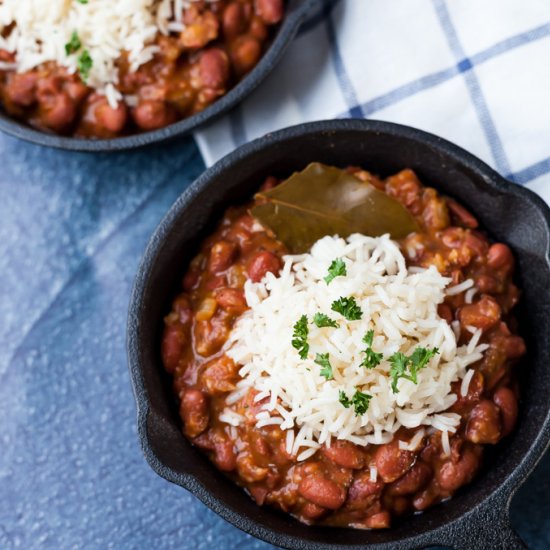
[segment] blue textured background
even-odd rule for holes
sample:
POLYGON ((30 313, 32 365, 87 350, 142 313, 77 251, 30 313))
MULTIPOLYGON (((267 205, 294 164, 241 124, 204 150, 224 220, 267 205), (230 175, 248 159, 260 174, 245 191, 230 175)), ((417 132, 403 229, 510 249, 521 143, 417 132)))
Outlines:
MULTIPOLYGON (((216 548, 268 548, 224 522, 182 489, 157 477, 143 460, 136 437, 135 410, 126 365, 124 341, 127 305, 133 277, 149 235, 173 201, 204 167, 193 141, 185 140, 139 152, 93 156, 48 150, 0 136, 0 490, 0 548, 216 548)), ((550 498, 547 493, 550 459, 548 455, 515 499, 512 513, 513 523, 532 548, 550 548, 550 498)))

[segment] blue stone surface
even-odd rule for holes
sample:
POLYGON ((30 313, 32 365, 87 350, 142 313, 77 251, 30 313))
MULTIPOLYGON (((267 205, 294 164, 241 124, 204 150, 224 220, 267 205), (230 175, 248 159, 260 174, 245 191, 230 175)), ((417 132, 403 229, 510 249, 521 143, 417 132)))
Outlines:
MULTIPOLYGON (((0 496, 0 548, 113 548, 258 549, 270 546, 247 536, 222 520, 184 490, 156 476, 142 458, 136 435, 135 409, 126 365, 125 348, 126 313, 131 285, 141 255, 153 229, 178 195, 205 167, 191 138, 141 151, 106 155, 89 155, 47 150, 0 135, 0 496)), ((549 495, 550 456, 546 457, 513 502, 512 522, 532 549, 550 548, 550 499, 549 495)))

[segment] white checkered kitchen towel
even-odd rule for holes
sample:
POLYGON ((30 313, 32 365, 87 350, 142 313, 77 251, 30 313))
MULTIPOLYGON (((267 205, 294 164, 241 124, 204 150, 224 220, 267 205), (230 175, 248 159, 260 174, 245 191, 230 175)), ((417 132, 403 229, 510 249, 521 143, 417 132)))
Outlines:
POLYGON ((248 99, 228 115, 194 135, 208 166, 241 144, 271 131, 302 122, 329 118, 364 117, 396 122, 420 128, 449 139, 481 158, 503 175, 536 191, 550 203, 550 0, 319 0, 319 12, 305 24, 278 67, 248 99))

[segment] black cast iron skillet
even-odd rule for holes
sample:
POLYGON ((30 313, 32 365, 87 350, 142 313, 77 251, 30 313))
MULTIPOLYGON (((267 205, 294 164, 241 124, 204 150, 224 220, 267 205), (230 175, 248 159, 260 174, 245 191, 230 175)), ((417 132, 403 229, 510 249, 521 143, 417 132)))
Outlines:
POLYGON ((128 352, 130 369, 138 410, 139 435, 146 460, 159 475, 189 490, 213 510, 243 531, 276 545, 295 549, 352 548, 401 549, 445 544, 459 549, 518 548, 523 544, 509 524, 509 500, 538 462, 550 441, 550 339, 547 334, 550 320, 550 210, 537 195, 502 178, 480 160, 445 140, 412 128, 377 121, 343 120, 300 125, 268 135, 236 150, 204 173, 179 198, 155 231, 147 248, 136 279, 130 306, 128 325, 128 352), (519 368, 522 397, 518 424, 513 434, 487 452, 482 473, 451 500, 381 531, 309 527, 267 507, 260 507, 184 439, 168 377, 163 372, 159 351, 163 316, 167 313, 187 264, 229 204, 238 204, 250 198, 267 175, 286 176, 314 161, 340 166, 359 165, 384 177, 411 166, 423 181, 465 204, 477 217, 493 239, 508 243, 516 254, 518 283, 523 290, 519 316, 521 333, 527 338, 528 356, 519 368))
POLYGON ((37 130, 20 121, 12 118, 4 112, 0 104, 0 131, 36 144, 67 150, 97 152, 105 152, 132 149, 155 143, 159 143, 186 134, 200 126, 212 121, 239 103, 247 96, 263 81, 276 65, 293 39, 300 26, 316 3, 316 0, 288 0, 284 18, 278 29, 272 42, 260 61, 250 73, 225 95, 203 111, 161 129, 112 139, 94 139, 66 137, 37 130))

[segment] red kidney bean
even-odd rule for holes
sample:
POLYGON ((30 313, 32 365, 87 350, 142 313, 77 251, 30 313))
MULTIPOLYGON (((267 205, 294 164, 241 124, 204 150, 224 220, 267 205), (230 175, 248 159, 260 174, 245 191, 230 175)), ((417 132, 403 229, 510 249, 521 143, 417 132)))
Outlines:
POLYGON ((282 18, 284 10, 283 0, 255 0, 255 11, 262 19, 266 24, 270 25, 278 23, 282 18))
POLYGON ((499 408, 502 421, 502 435, 503 437, 510 434, 513 430, 517 421, 518 413, 518 406, 517 399, 513 391, 506 387, 501 387, 494 392, 493 400, 499 408))
POLYGON ((222 347, 226 340, 229 333, 229 328, 224 319, 216 315, 209 320, 196 322, 194 326, 194 333, 195 349, 198 354, 204 357, 207 357, 217 352, 222 347))
POLYGON ((188 17, 188 14, 192 12, 192 7, 184 17, 186 25, 180 35, 179 42, 184 48, 191 49, 196 49, 201 48, 218 37, 219 27, 219 23, 215 14, 209 11, 206 12, 201 15, 196 15, 193 12, 192 18, 188 17))
POLYGON ((319 475, 313 475, 303 479, 300 483, 298 489, 300 495, 314 504, 332 510, 336 510, 342 506, 346 498, 346 490, 331 480, 319 475))
POLYGON ((415 496, 412 503, 415 509, 419 511, 425 510, 434 504, 437 499, 437 495, 432 486, 429 486, 428 488, 422 491, 415 496))
POLYGON ((485 237, 481 234, 475 231, 466 231, 465 236, 465 241, 464 245, 468 248, 474 257, 482 257, 486 255, 488 248, 488 242, 485 237))
POLYGON ((466 428, 465 437, 470 441, 477 444, 495 444, 499 441, 501 434, 501 426, 499 410, 497 406, 492 402, 488 400, 481 400, 474 408, 471 412, 466 428))
POLYGON ((249 34, 258 40, 262 43, 268 38, 269 31, 267 26, 261 18, 257 16, 253 16, 250 22, 249 34))
POLYGON ((261 251, 253 256, 248 265, 247 271, 250 279, 254 282, 260 282, 268 272, 276 274, 282 268, 280 259, 272 253, 267 251, 261 251))
POLYGON ((490 293, 494 292, 498 284, 495 278, 489 275, 483 274, 478 277, 475 281, 475 285, 481 293, 490 293))
POLYGON ((479 466, 479 459, 472 450, 466 449, 461 458, 458 462, 453 462, 449 460, 443 463, 440 468, 436 471, 436 477, 441 488, 445 491, 452 494, 462 486, 470 482, 473 478, 479 466))
POLYGON ((207 429, 209 421, 208 401, 206 396, 200 390, 194 389, 187 389, 184 393, 181 401, 180 412, 184 422, 184 432, 189 437, 195 437, 201 434, 207 429))
POLYGON ((248 489, 252 497, 258 505, 262 506, 264 503, 267 496, 269 492, 266 488, 258 486, 254 486, 256 487, 249 487, 248 489))
POLYGON ((186 338, 181 326, 175 325, 165 325, 162 341, 161 352, 163 363, 167 371, 171 373, 175 370, 182 356, 186 342, 186 338))
POLYGON ((8 51, 0 48, 0 61, 3 61, 7 63, 11 63, 15 62, 15 54, 8 51))
POLYGON ((40 120, 43 125, 55 131, 60 132, 66 131, 73 122, 77 113, 75 104, 66 92, 61 91, 55 94, 43 94, 39 99, 40 106, 39 111, 40 120))
POLYGON ((479 301, 473 304, 466 305, 459 310, 458 317, 463 327, 472 326, 485 330, 489 329, 500 321, 501 311, 499 304, 492 296, 484 295, 479 301))
POLYGON ((218 468, 223 471, 233 471, 237 466, 237 460, 234 449, 233 442, 226 437, 222 438, 218 437, 217 441, 215 441, 214 448, 215 453, 214 460, 215 463, 218 468))
POLYGON ((474 229, 478 227, 478 222, 476 218, 465 208, 461 205, 452 199, 446 198, 447 204, 449 209, 453 215, 458 225, 461 225, 465 227, 474 229))
POLYGON ((453 313, 451 308, 448 304, 442 303, 438 305, 438 315, 450 324, 453 320, 454 318, 453 313))
POLYGON ((237 246, 233 243, 221 239, 212 246, 208 262, 208 270, 212 273, 219 273, 224 271, 230 267, 237 253, 237 246))
POLYGON ((391 518, 389 512, 385 511, 374 514, 365 520, 365 527, 372 529, 380 529, 389 528, 391 523, 391 518))
POLYGON ((245 311, 247 308, 247 303, 243 291, 238 289, 230 288, 222 288, 217 290, 215 296, 218 303, 221 307, 236 314, 245 311))
POLYGON ((76 79, 75 81, 66 82, 64 88, 67 93, 76 104, 80 104, 90 93, 90 89, 86 85, 76 79))
POLYGON ((128 109, 126 105, 123 101, 119 102, 116 108, 111 107, 109 103, 105 100, 96 107, 95 112, 96 122, 101 126, 111 132, 116 133, 121 132, 127 123, 128 115, 128 109))
POLYGON ((327 511, 327 509, 319 506, 311 502, 306 502, 304 506, 302 507, 301 511, 301 515, 306 518, 310 520, 315 520, 321 518, 327 511))
POLYGON ((225 354, 209 361, 204 365, 204 369, 200 377, 201 385, 207 390, 210 395, 220 394, 232 391, 235 387, 239 368, 237 364, 225 354))
POLYGON ((400 449, 398 441, 399 440, 395 439, 387 444, 379 446, 375 455, 375 461, 378 474, 385 483, 389 483, 394 481, 406 473, 413 464, 415 460, 415 454, 409 451, 400 449))
POLYGON ((241 36, 236 39, 232 45, 231 50, 232 59, 235 71, 238 75, 242 75, 250 71, 258 62, 262 53, 262 48, 260 42, 252 36, 241 36))
POLYGON ((200 435, 192 439, 193 444, 203 450, 208 451, 215 451, 215 445, 214 441, 215 437, 213 429, 208 431, 204 432, 200 435))
POLYGON ((228 4, 224 10, 222 20, 223 30, 225 37, 231 39, 236 37, 244 31, 247 23, 246 16, 241 3, 237 1, 233 1, 228 4))
POLYGON ((205 289, 212 291, 216 290, 226 285, 227 283, 227 279, 225 275, 217 275, 208 279, 205 285, 205 289))
POLYGON ((370 507, 373 503, 379 499, 383 487, 383 483, 376 481, 374 482, 370 480, 370 471, 360 471, 357 472, 348 492, 348 498, 346 506, 352 510, 364 510, 370 507))
POLYGON ((507 357, 511 359, 518 359, 526 353, 526 348, 525 343, 522 337, 515 335, 511 335, 511 336, 504 338, 502 343, 507 357))
POLYGON ((211 48, 204 51, 201 55, 199 63, 199 72, 202 83, 204 87, 219 90, 223 90, 227 83, 229 76, 229 59, 226 53, 219 48, 211 48))
POLYGON ((413 467, 400 478, 387 487, 390 495, 398 496, 411 495, 422 489, 432 477, 432 469, 426 464, 422 462, 417 462, 413 467))
POLYGON ((271 456, 270 447, 268 441, 259 433, 254 430, 250 432, 249 439, 250 449, 253 455, 257 462, 262 462, 262 466, 264 461, 271 456))
POLYGON ((148 130, 153 130, 161 128, 175 122, 177 117, 174 109, 164 102, 159 100, 142 100, 132 112, 132 116, 135 122, 141 129, 148 130))
POLYGON ((411 169, 406 169, 393 176, 389 177, 386 181, 386 191, 389 195, 394 197, 411 210, 412 214, 420 214, 422 207, 422 202, 421 197, 422 187, 415 173, 411 169))
POLYGON ((346 441, 337 441, 333 442, 330 448, 324 447, 322 451, 327 458, 339 466, 351 469, 360 469, 364 467, 364 455, 359 448, 355 445, 346 441))
POLYGON ((491 269, 501 269, 506 272, 512 269, 514 262, 514 257, 509 247, 502 243, 495 243, 488 249, 487 264, 491 269))
POLYGON ((39 77, 37 73, 31 71, 30 73, 16 74, 11 75, 6 86, 6 94, 10 101, 21 106, 27 107, 33 104, 36 100, 36 85, 39 77))

